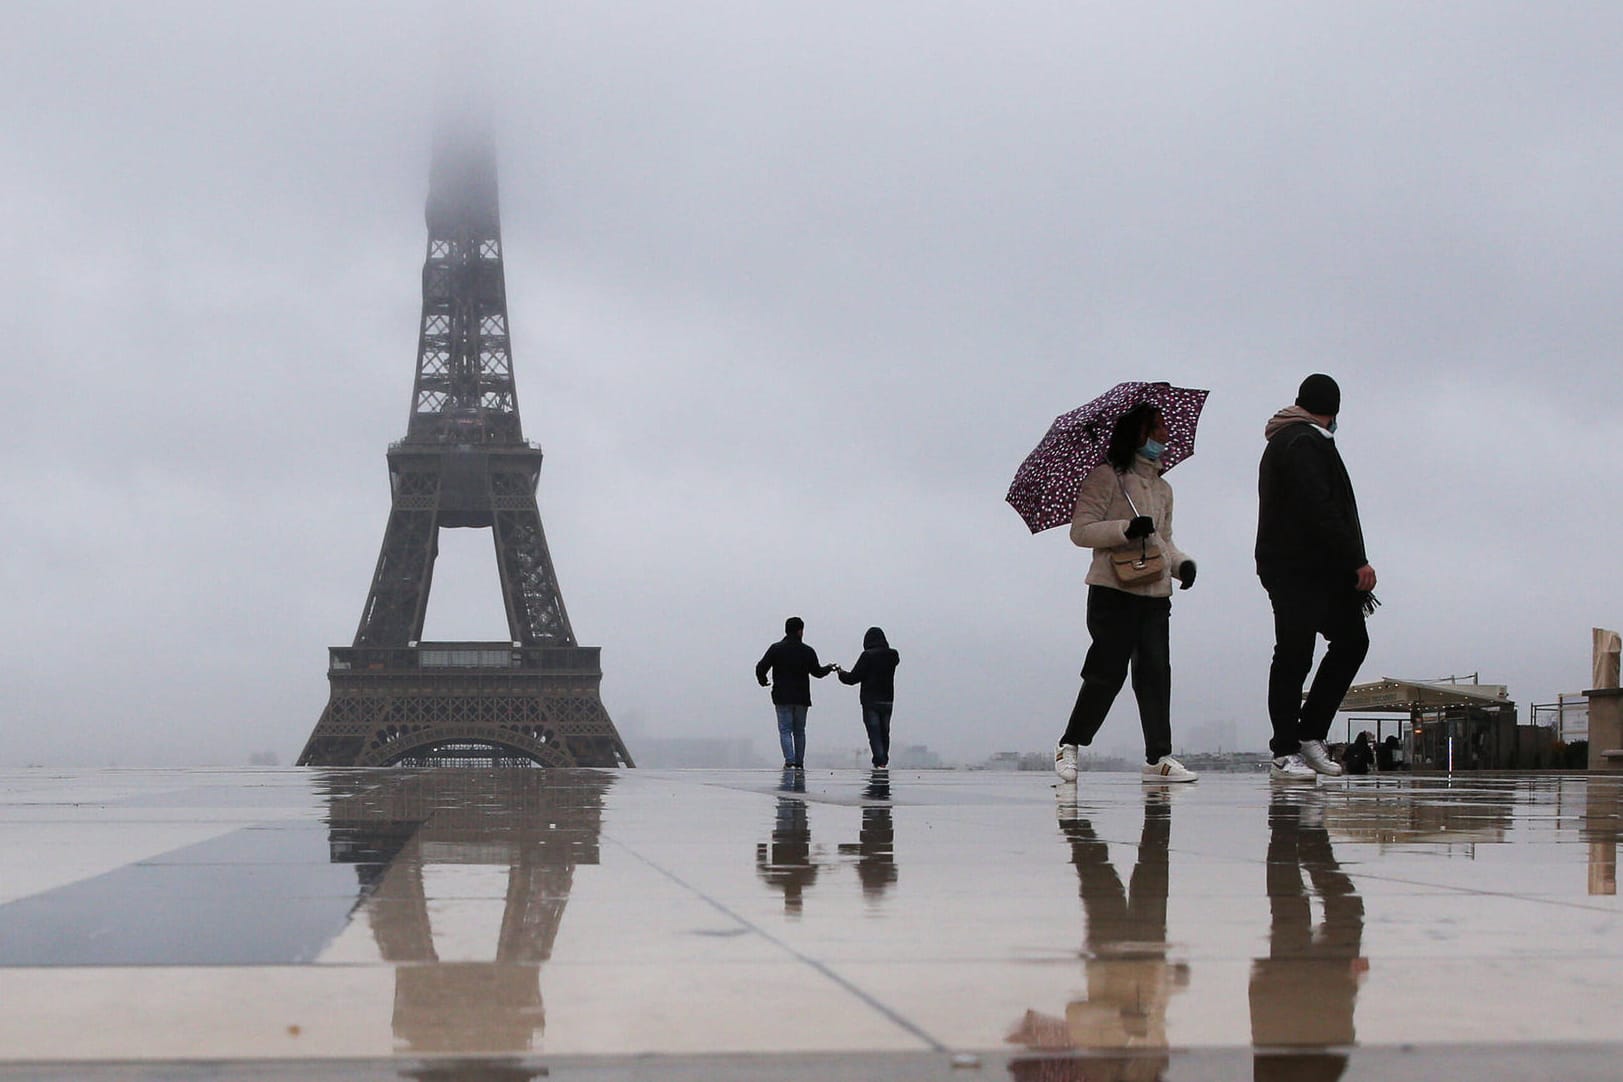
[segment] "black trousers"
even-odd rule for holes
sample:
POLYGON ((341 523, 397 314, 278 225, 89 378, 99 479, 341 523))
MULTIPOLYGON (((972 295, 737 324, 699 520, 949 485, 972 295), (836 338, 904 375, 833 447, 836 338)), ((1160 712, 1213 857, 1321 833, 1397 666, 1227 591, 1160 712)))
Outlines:
POLYGON ((1169 598, 1146 597, 1106 587, 1089 586, 1086 623, 1092 640, 1081 671, 1083 681, 1061 743, 1090 746, 1130 671, 1145 742, 1146 761, 1152 763, 1171 753, 1169 620, 1171 603, 1169 598))
POLYGON ((1269 679, 1268 706, 1273 735, 1269 746, 1275 757, 1298 752, 1302 741, 1326 739, 1335 713, 1368 653, 1369 643, 1362 606, 1364 595, 1349 587, 1296 583, 1275 583, 1268 589, 1275 621, 1275 646, 1269 679), (1301 690, 1312 668, 1316 638, 1322 635, 1329 643, 1304 701, 1301 690))

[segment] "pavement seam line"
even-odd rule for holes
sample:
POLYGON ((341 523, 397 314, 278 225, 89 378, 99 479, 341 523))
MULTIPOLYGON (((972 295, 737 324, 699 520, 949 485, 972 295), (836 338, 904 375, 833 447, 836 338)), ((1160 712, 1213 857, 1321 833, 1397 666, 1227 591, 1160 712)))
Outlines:
POLYGON ((805 965, 809 966, 897 1026, 925 1043, 931 1051, 944 1054, 952 1051, 920 1026, 834 970, 828 965, 803 953, 755 922, 743 916, 665 867, 615 839, 606 839, 664 877, 805 965))

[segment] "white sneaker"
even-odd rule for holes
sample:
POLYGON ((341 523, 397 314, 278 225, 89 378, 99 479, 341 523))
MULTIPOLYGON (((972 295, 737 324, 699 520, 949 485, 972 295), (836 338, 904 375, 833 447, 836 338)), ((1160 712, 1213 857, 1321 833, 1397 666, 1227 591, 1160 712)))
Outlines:
POLYGON ((1300 754, 1292 754, 1276 757, 1271 760, 1269 771, 1270 779, 1275 781, 1298 782, 1316 782, 1318 774, 1304 759, 1300 754))
POLYGON ((1317 773, 1331 777, 1340 777, 1343 773, 1343 767, 1332 760, 1323 741, 1313 740, 1302 742, 1299 754, 1301 759, 1317 773))
POLYGON ((1193 782, 1197 780, 1198 774, 1189 770, 1173 757, 1165 754, 1155 763, 1145 765, 1142 769, 1142 780, 1146 782, 1193 782))
POLYGON ((1073 783, 1077 780, 1078 773, 1077 762, 1078 749, 1076 745, 1062 744, 1057 744, 1055 755, 1055 771, 1062 782, 1073 783))

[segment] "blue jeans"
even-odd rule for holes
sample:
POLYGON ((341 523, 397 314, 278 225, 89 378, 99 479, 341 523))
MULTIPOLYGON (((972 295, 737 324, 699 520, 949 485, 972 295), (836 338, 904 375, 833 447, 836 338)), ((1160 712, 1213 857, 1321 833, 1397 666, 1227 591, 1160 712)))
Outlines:
POLYGON ((786 764, 798 767, 803 766, 805 743, 805 728, 808 709, 807 705, 787 705, 779 704, 775 706, 781 748, 786 764))
POLYGON ((872 765, 876 767, 887 766, 890 741, 890 723, 894 703, 870 703, 862 705, 863 721, 867 733, 872 755, 872 765))

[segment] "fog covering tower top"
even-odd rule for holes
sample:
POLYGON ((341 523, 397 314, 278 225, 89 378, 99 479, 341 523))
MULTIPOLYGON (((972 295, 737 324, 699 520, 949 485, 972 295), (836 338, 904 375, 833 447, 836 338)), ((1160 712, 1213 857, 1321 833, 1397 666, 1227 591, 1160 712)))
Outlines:
POLYGON ((425 215, 428 235, 422 290, 423 299, 416 375, 406 442, 413 444, 463 444, 522 443, 523 438, 512 365, 501 241, 495 147, 488 123, 442 124, 436 134, 425 215))

